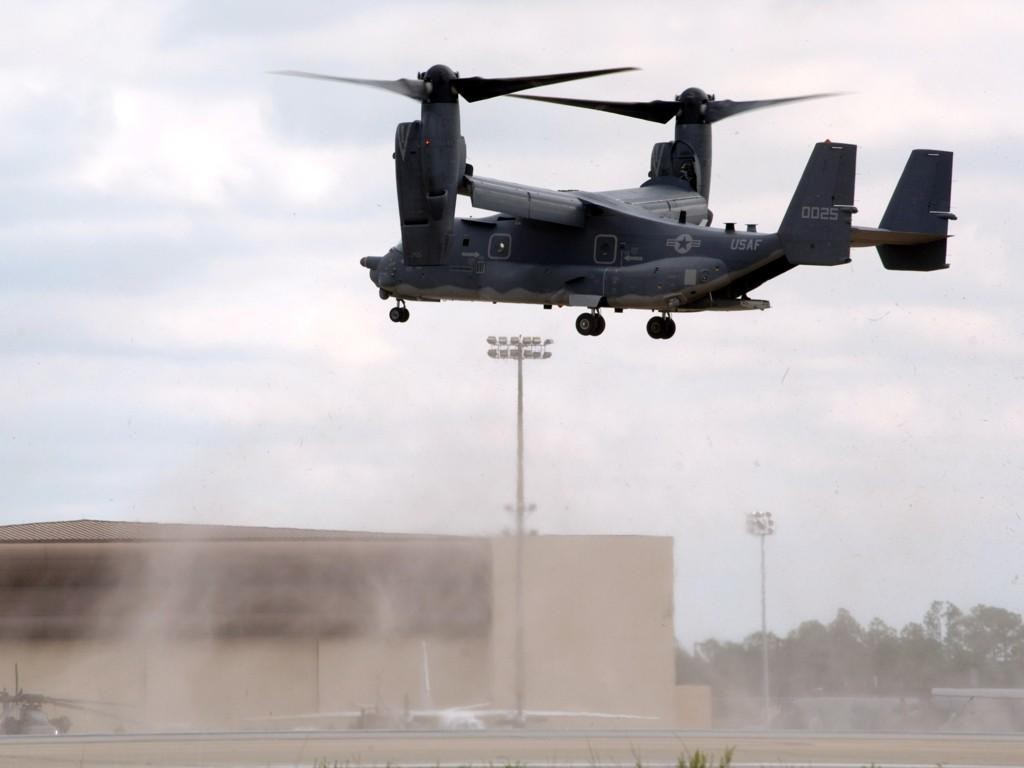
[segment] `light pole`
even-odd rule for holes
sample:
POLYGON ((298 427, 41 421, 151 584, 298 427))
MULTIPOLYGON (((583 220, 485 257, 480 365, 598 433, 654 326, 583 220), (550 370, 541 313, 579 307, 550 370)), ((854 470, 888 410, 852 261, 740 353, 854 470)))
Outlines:
POLYGON ((525 724, 524 707, 524 687, 523 554, 525 530, 525 516, 523 458, 524 453, 523 438, 523 360, 543 360, 552 357, 548 347, 554 342, 550 338, 542 341, 540 337, 519 335, 510 337, 500 336, 487 336, 488 356, 497 360, 514 359, 517 364, 517 464, 516 473, 515 532, 516 543, 515 556, 515 686, 516 720, 518 724, 525 724))
POLYGON ((768 646, 766 622, 766 577, 765 554, 765 539, 774 532, 774 521, 770 512, 753 512, 746 515, 747 532, 760 538, 761 573, 761 624, 762 646, 762 682, 763 704, 763 723, 765 728, 769 727, 770 717, 769 704, 770 700, 768 654, 768 646))

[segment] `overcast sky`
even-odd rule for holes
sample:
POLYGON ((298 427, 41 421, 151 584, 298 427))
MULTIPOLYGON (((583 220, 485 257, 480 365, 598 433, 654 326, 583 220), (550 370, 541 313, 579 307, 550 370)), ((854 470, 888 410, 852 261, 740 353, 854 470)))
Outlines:
MULTIPOLYGON (((538 506, 529 523, 543 533, 637 533, 676 538, 676 632, 686 644, 711 636, 740 638, 759 626, 758 543, 744 531, 745 512, 772 511, 778 531, 768 543, 769 626, 779 633, 847 606, 862 623, 877 615, 896 626, 921 617, 932 599, 1024 610, 1024 330, 1019 221, 1024 192, 1023 9, 1015 2, 485 3, 210 2, 76 2, 6 3, 0 50, 0 523, 87 518, 487 534, 511 525, 503 506, 514 498, 515 367, 485 357, 486 335, 524 333, 554 338, 553 358, 526 368, 527 498, 538 506), (814 142, 827 138, 859 144, 855 223, 875 227, 911 148, 954 150, 952 268, 932 274, 886 272, 872 249, 857 250, 850 266, 799 268, 753 292, 774 305, 768 312, 684 314, 671 342, 649 340, 641 311, 611 316, 600 339, 577 336, 573 311, 472 304, 411 305, 411 322, 394 326, 359 260, 399 241, 392 150, 395 123, 417 118, 417 104, 381 91, 265 75, 288 68, 381 79, 408 77, 442 62, 466 75, 511 76, 629 65, 643 70, 544 89, 546 93, 623 100, 669 99, 692 84, 732 100, 843 90, 851 95, 739 116, 716 125, 711 207, 721 221, 776 229, 814 142)), ((671 127, 547 105, 498 98, 461 109, 469 159, 479 174, 557 188, 617 189, 644 181, 652 143, 671 138, 671 127)))

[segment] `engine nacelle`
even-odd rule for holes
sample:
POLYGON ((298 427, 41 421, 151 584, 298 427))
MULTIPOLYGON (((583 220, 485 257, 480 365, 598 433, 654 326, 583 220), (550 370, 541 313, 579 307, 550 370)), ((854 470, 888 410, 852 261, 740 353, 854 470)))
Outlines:
POLYGON ((659 142, 654 145, 651 157, 651 169, 649 175, 652 179, 667 177, 678 179, 687 182, 695 192, 699 189, 702 175, 699 158, 695 154, 690 146, 681 142, 659 142))
POLYGON ((465 172, 466 149, 464 140, 459 133, 458 103, 425 103, 423 107, 421 121, 400 124, 396 131, 395 149, 396 181, 405 263, 412 266, 434 266, 448 263, 452 247, 452 235, 457 192, 465 172))
POLYGON ((685 181, 699 194, 707 200, 710 192, 711 158, 711 124, 706 122, 690 123, 677 120, 675 141, 655 144, 652 152, 650 175, 653 180, 662 177, 672 177, 685 181))

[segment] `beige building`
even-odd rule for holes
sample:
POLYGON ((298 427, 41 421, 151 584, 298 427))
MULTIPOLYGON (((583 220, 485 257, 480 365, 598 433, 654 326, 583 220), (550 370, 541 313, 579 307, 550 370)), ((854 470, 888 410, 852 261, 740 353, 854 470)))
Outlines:
MULTIPOLYGON (((483 538, 373 534, 290 529, 83 521, 0 526, 0 680, 12 687, 15 662, 25 691, 120 703, 126 715, 119 725, 127 730, 289 726, 287 718, 302 713, 393 712, 425 706, 448 707, 485 703, 501 708, 515 707, 515 541, 513 537, 483 538)), ((704 721, 680 722, 678 712, 691 711, 674 684, 672 539, 640 536, 529 536, 524 543, 524 703, 526 708, 644 715, 651 720, 554 719, 543 725, 706 726, 704 721)), ((95 714, 70 711, 75 730, 108 729, 117 725, 95 714)), ((351 727, 352 717, 317 719, 319 725, 351 727)))

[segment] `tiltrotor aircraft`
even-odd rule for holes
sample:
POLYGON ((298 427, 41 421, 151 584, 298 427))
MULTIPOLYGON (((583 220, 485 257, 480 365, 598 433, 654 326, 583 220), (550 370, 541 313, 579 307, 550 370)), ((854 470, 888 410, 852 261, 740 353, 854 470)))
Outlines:
POLYGON ((409 320, 407 301, 465 300, 584 307, 575 324, 579 334, 597 336, 606 328, 602 310, 644 309, 654 313, 646 325, 651 338, 668 339, 675 333, 674 312, 768 309, 768 301, 748 298, 749 291, 799 265, 836 265, 850 262, 850 246, 876 246, 886 269, 928 271, 946 268, 947 222, 956 218, 950 211, 952 152, 913 150, 878 228, 853 226, 856 145, 826 141, 815 146, 777 233, 758 233, 752 225, 741 231, 728 222, 722 229, 710 227, 711 124, 749 110, 831 94, 753 101, 718 100, 698 88, 689 88, 672 101, 627 103, 533 96, 515 96, 662 122, 675 118, 675 139, 654 145, 648 180, 637 188, 604 192, 558 191, 477 176, 466 162, 466 143, 460 133, 459 98, 475 101, 549 84, 622 71, 627 68, 506 79, 465 78, 444 65, 435 65, 414 80, 385 81, 345 78, 293 71, 275 73, 375 86, 421 101, 421 120, 397 125, 394 156, 402 241, 383 255, 362 258, 382 298, 396 300, 389 317, 395 323, 409 320), (472 205, 498 214, 483 218, 455 218, 456 194, 469 195, 472 205))
POLYGON ((438 707, 433 698, 426 641, 421 641, 422 673, 421 707, 411 708, 407 696, 403 710, 399 711, 377 705, 356 710, 302 713, 253 718, 261 722, 282 721, 297 722, 323 720, 348 721, 355 730, 390 730, 407 729, 452 731, 483 730, 497 726, 525 727, 530 724, 556 719, 622 721, 656 720, 656 717, 632 714, 586 711, 496 708, 487 703, 438 707))

